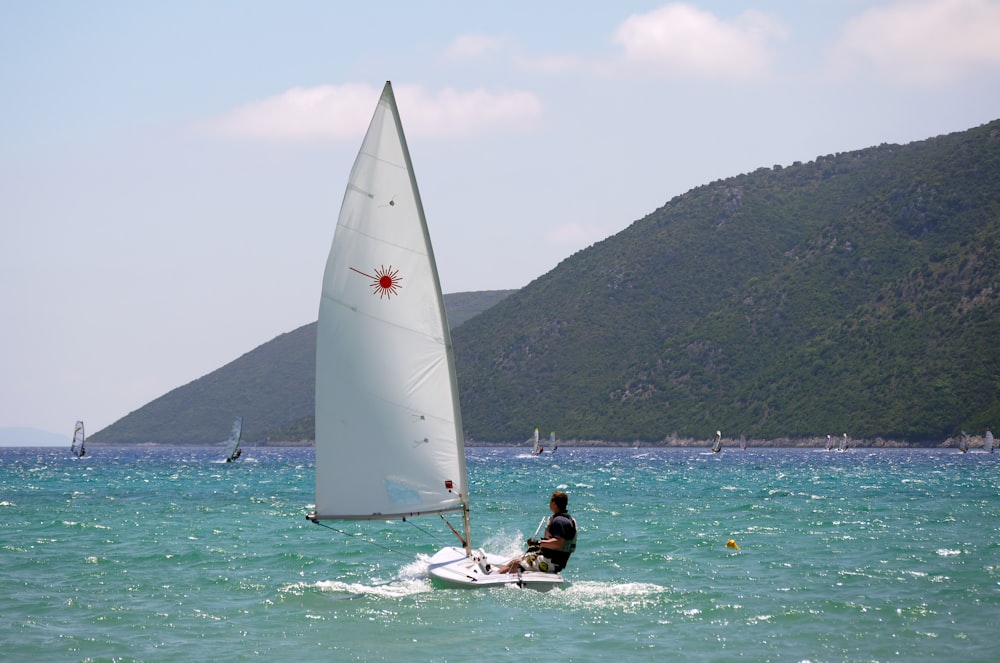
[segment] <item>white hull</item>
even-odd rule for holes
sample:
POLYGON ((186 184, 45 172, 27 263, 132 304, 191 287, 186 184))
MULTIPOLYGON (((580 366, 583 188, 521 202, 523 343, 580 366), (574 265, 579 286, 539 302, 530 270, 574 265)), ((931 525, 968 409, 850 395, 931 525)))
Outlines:
POLYGON ((485 559, 484 563, 466 556, 465 548, 452 546, 442 549, 431 558, 429 564, 429 574, 434 580, 447 587, 460 588, 479 588, 511 586, 545 591, 566 584, 561 574, 538 572, 528 572, 500 574, 494 571, 506 563, 508 559, 478 551, 476 555, 482 555, 485 559))

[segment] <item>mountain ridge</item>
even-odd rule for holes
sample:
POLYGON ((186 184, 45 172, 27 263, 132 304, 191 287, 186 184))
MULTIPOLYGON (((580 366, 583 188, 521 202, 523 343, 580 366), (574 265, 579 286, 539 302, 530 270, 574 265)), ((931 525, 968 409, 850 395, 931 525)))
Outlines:
MULTIPOLYGON (((887 144, 754 171, 703 185, 674 198, 620 232, 566 258, 551 271, 452 326, 464 422, 469 442, 485 443, 523 440, 537 424, 568 439, 668 443, 672 439, 708 439, 719 428, 758 438, 812 438, 846 431, 854 438, 906 439, 928 443, 955 435, 962 427, 980 433, 1000 418, 1000 313, 1000 120, 967 130, 901 146, 887 144)), ((257 381, 231 378, 209 382, 228 407, 243 406, 249 423, 254 402, 272 392, 294 393, 295 419, 269 429, 248 429, 250 437, 310 439, 313 367, 303 327, 295 349, 283 343, 286 365, 257 369, 257 381)), ((91 438, 138 442, 161 420, 186 421, 185 438, 195 442, 196 410, 214 407, 223 432, 234 413, 208 391, 202 403, 163 409, 140 426, 128 421, 148 405, 91 438)))
MULTIPOLYGON (((228 437, 233 415, 244 414, 242 439, 250 443, 298 442, 311 438, 314 403, 316 321, 275 337, 212 372, 170 391, 90 436, 87 444, 132 443, 151 443, 224 444, 228 437)), ((457 325, 476 315, 510 294, 512 290, 462 292, 444 297, 450 325, 457 325)))

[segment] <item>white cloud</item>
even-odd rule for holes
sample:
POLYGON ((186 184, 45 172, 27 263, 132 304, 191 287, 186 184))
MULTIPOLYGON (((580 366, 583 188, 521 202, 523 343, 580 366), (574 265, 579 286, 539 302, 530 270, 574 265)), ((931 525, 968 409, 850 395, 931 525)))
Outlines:
POLYGON ((511 39, 480 34, 467 34, 455 39, 445 52, 445 56, 454 60, 471 60, 485 56, 499 56, 523 71, 545 74, 561 74, 581 69, 583 62, 577 55, 526 56, 514 54, 511 39))
POLYGON ((733 21, 723 21, 712 14, 688 4, 672 3, 647 13, 630 16, 614 31, 613 40, 622 46, 626 63, 661 75, 743 80, 758 79, 768 74, 773 58, 768 41, 786 36, 786 29, 775 20, 759 12, 747 11, 733 21))
POLYGON ((521 70, 541 74, 555 75, 573 72, 582 69, 585 64, 581 58, 575 55, 569 54, 565 55, 540 56, 536 57, 514 57, 514 64, 521 70))
POLYGON ((302 141, 318 139, 337 139, 355 138, 364 132, 379 97, 379 90, 368 85, 348 84, 339 86, 323 86, 308 88, 296 87, 278 95, 250 103, 207 121, 200 127, 209 134, 227 138, 245 138, 281 141, 302 141))
MULTIPOLYGON (((283 141, 354 140, 363 135, 379 97, 380 89, 361 84, 346 84, 291 89, 284 93, 245 105, 203 123, 200 129, 208 134, 226 138, 283 141)), ((485 90, 459 91, 449 88, 433 94, 420 86, 400 85, 393 88, 404 118, 407 135, 458 137, 496 131, 523 131, 535 129, 544 111, 542 101, 532 93, 523 91, 493 92, 485 90)))
POLYGON ((406 119, 405 127, 408 134, 418 135, 452 137, 476 135, 497 131, 521 132, 536 129, 539 125, 544 109, 542 101, 533 93, 525 91, 493 92, 483 89, 468 91, 457 91, 449 87, 433 95, 420 86, 401 86, 395 90, 399 106, 406 119))
POLYGON ((445 53, 447 57, 455 59, 467 59, 476 58, 500 50, 506 41, 502 38, 479 34, 469 34, 460 36, 454 40, 445 53))
POLYGON ((1000 69, 1000 3, 989 0, 908 0, 868 10, 847 23, 832 53, 832 67, 835 73, 849 75, 859 71, 873 72, 897 83, 921 85, 945 83, 990 69, 1000 69))

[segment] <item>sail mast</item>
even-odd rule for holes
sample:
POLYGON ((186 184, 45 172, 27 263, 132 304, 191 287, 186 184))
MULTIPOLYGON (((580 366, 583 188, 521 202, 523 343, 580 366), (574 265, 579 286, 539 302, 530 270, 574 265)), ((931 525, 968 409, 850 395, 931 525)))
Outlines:
POLYGON ((461 485, 458 492, 461 504, 463 517, 463 527, 466 553, 471 555, 472 547, 469 496, 470 492, 467 483, 467 472, 463 430, 454 353, 442 290, 424 210, 400 116, 390 81, 386 81, 383 91, 383 98, 387 98, 391 107, 406 167, 412 189, 425 242, 425 246, 433 279, 433 288, 437 296, 437 309, 450 382, 450 391, 452 395, 452 419, 454 423, 454 438, 457 448, 457 456, 461 485))

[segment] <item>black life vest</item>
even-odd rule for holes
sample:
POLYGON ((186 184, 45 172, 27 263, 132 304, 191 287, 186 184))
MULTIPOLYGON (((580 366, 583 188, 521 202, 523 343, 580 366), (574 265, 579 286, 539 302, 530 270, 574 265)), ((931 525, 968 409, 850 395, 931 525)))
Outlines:
POLYGON ((572 537, 563 537, 563 543, 560 549, 561 552, 572 553, 576 550, 578 527, 575 519, 566 512, 562 512, 554 515, 550 520, 560 517, 564 517, 572 523, 572 537))

